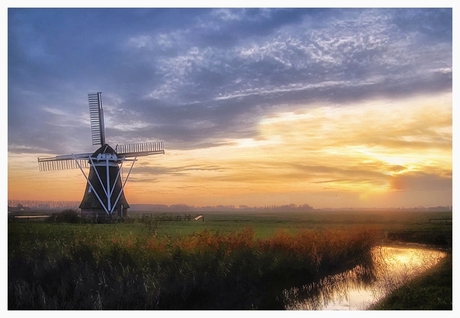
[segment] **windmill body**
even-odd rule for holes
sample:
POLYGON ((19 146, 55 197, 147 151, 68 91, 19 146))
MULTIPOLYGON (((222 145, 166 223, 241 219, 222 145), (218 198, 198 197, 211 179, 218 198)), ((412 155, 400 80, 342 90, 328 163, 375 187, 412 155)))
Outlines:
POLYGON ((73 154, 43 158, 38 158, 39 167, 41 171, 79 168, 87 181, 85 192, 80 207, 82 216, 89 216, 106 218, 115 216, 120 217, 126 217, 129 206, 124 194, 124 188, 134 165, 138 157, 159 154, 164 154, 163 142, 158 142, 137 143, 125 145, 117 145, 115 149, 105 143, 105 135, 101 92, 88 94, 90 112, 91 130, 93 145, 101 145, 94 153, 73 154), (124 163, 130 165, 128 174, 124 177, 122 172, 124 163), (84 171, 89 168, 88 176, 84 171))
POLYGON ((124 195, 122 182, 120 165, 117 154, 109 145, 105 144, 98 149, 91 157, 92 161, 88 176, 88 180, 82 202, 79 207, 83 216, 99 215, 106 211, 113 211, 117 216, 122 217, 127 216, 127 210, 129 206, 124 195), (109 196, 105 194, 111 192, 109 196))

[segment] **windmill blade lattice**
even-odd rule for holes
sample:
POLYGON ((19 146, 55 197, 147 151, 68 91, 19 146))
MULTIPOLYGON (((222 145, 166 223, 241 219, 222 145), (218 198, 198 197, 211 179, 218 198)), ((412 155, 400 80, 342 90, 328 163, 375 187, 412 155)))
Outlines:
POLYGON ((154 154, 164 154, 164 147, 163 142, 160 141, 156 142, 137 143, 124 145, 116 145, 116 151, 119 156, 127 157, 142 156, 146 156, 154 154))
POLYGON ((90 163, 89 163, 88 159, 92 153, 86 153, 84 154, 78 154, 66 155, 51 157, 44 157, 38 158, 39 171, 45 171, 66 170, 71 169, 86 168, 90 167, 90 163))
POLYGON ((77 169, 81 167, 86 168, 90 167, 90 165, 87 160, 83 160, 81 159, 76 161, 72 159, 73 160, 53 161, 45 161, 39 162, 39 171, 49 171, 62 170, 77 169))
POLYGON ((88 98, 90 114, 91 129, 92 141, 92 145, 105 145, 105 133, 103 112, 102 105, 102 92, 97 93, 89 93, 88 98))

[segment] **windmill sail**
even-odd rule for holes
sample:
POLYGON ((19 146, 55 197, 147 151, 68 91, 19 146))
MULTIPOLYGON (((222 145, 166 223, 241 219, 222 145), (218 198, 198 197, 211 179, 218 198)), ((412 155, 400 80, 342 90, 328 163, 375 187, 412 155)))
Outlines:
POLYGON ((44 157, 38 158, 39 171, 49 171, 62 170, 84 168, 88 168, 90 165, 88 159, 91 155, 91 153, 84 153, 82 154, 78 154, 64 155, 52 157, 44 157))
POLYGON ((102 92, 97 93, 89 93, 88 98, 90 114, 91 129, 92 141, 92 145, 105 145, 105 136, 104 121, 102 105, 102 92))
POLYGON ((116 145, 116 151, 118 155, 126 158, 131 157, 145 156, 157 154, 164 154, 164 146, 162 140, 157 142, 152 142, 138 143, 123 145, 116 145))

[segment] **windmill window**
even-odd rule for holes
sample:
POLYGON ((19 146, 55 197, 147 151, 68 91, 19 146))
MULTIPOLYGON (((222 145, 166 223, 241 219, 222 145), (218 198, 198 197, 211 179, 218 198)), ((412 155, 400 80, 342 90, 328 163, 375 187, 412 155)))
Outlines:
POLYGON ((96 160, 107 160, 105 159, 110 160, 116 160, 118 159, 116 155, 112 154, 110 154, 100 153, 99 155, 98 153, 96 160))

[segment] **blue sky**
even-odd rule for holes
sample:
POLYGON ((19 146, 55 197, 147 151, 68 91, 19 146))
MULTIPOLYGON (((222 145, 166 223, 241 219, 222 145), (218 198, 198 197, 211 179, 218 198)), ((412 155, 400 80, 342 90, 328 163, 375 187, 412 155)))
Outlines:
POLYGON ((8 13, 8 143, 10 199, 50 199, 54 181, 75 178, 76 187, 57 197, 80 200, 84 185, 83 176, 36 173, 36 157, 94 151, 91 141, 87 93, 102 91, 107 139, 110 145, 159 140, 164 140, 167 155, 143 160, 136 164, 131 189, 126 190, 136 202, 207 204, 225 203, 254 205, 294 203, 327 206, 419 205, 441 205, 452 205, 452 9, 365 9, 343 8, 250 9, 106 8, 46 9, 9 8, 8 13), (21 188, 20 183, 42 182, 49 177, 49 189, 21 188), (330 196, 339 197, 331 203, 330 196), (285 184, 276 189, 275 183, 285 184))

